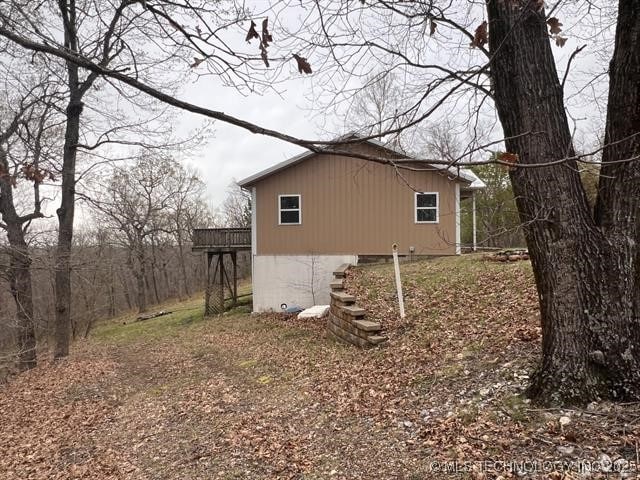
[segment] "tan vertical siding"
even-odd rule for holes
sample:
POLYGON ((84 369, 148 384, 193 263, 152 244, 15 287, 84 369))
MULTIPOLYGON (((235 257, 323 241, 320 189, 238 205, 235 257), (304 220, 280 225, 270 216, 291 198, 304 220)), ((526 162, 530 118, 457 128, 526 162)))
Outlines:
POLYGON ((404 171, 401 179, 391 167, 353 158, 331 155, 317 155, 256 182, 257 235, 258 255, 297 254, 343 254, 372 255, 389 254, 393 243, 398 243, 400 252, 408 253, 410 246, 415 246, 415 254, 444 255, 455 254, 455 182, 442 173, 431 171, 414 172, 404 171), (415 193, 411 187, 420 191, 439 192, 439 224, 415 224, 415 193), (278 225, 278 196, 284 194, 301 194, 302 225, 278 225))

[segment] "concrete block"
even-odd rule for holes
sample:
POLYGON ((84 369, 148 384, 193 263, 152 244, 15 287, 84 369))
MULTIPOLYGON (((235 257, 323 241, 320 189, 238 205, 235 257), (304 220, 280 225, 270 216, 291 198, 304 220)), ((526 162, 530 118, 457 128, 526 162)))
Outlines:
POLYGON ((365 310, 360 307, 356 305, 352 305, 350 306, 341 306, 342 311, 346 313, 348 315, 352 317, 356 317, 356 318, 365 316, 366 312, 365 310))
POLYGON ((366 340, 351 333, 343 329, 339 326, 332 322, 329 322, 328 327, 330 331, 341 338, 346 341, 362 348, 368 347, 372 344, 366 340))
POLYGON ((343 278, 346 276, 346 272, 351 265, 350 263, 343 263, 333 271, 333 273, 334 277, 339 278, 343 278))
POLYGON ((336 300, 346 305, 355 303, 356 299, 356 297, 347 293, 342 291, 340 292, 333 291, 329 293, 332 300, 336 300))
POLYGON ((324 317, 328 314, 330 307, 329 305, 318 305, 311 307, 304 310, 298 314, 298 319, 311 318, 317 318, 319 319, 324 317))
POLYGON ((334 324, 343 330, 368 342, 371 335, 371 333, 356 327, 352 320, 344 320, 334 316, 330 314, 329 318, 329 322, 334 324))
POLYGON ((368 337, 368 341, 373 344, 375 345, 379 345, 384 343, 388 341, 388 338, 384 336, 374 335, 368 337))
POLYGON ((381 326, 379 323, 366 320, 355 320, 353 323, 355 327, 364 331, 369 332, 376 332, 381 330, 381 326))

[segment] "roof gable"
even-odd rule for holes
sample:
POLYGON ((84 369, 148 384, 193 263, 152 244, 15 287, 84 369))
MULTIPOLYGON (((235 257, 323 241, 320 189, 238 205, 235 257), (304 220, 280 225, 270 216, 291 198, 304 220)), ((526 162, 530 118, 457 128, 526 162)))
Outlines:
MULTIPOLYGON (((470 189, 480 189, 486 186, 483 181, 472 172, 470 170, 458 167, 449 167, 442 165, 435 165, 408 155, 401 151, 374 139, 368 139, 353 145, 366 144, 385 150, 395 156, 399 156, 408 161, 423 164, 440 173, 445 173, 452 176, 451 180, 459 181, 467 184, 466 187, 470 189)), ((332 151, 318 152, 306 151, 292 157, 256 173, 239 181, 238 186, 245 188, 251 186, 261 180, 317 155, 334 153, 332 151)), ((338 142, 353 139, 359 139, 358 135, 354 133, 350 133, 334 139, 331 141, 338 142)))

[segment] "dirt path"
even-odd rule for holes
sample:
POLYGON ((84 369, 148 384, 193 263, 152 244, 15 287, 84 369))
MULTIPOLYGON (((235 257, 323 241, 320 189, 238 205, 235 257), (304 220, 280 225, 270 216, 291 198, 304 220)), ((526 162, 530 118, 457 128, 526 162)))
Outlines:
POLYGON ((335 404, 317 397, 312 372, 324 368, 319 360, 359 361, 352 350, 315 337, 319 332, 240 317, 173 326, 149 341, 138 332, 130 336, 106 332, 93 341, 79 345, 70 360, 58 365, 44 365, 12 382, 0 395, 4 454, 0 464, 1 478, 120 478, 143 479, 280 478, 316 478, 340 477, 346 475, 367 477, 383 455, 385 470, 392 476, 402 468, 402 460, 396 457, 404 442, 395 433, 377 429, 370 417, 343 419, 335 414, 335 404), (376 451, 369 445, 375 440, 376 451))

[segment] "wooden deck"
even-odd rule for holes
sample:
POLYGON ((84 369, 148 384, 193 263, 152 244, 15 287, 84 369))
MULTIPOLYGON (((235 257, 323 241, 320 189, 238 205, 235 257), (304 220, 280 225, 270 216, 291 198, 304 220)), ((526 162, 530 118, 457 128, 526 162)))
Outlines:
POLYGON ((230 292, 232 300, 232 306, 236 306, 238 297, 237 258, 238 251, 251 250, 251 228, 209 228, 205 229, 194 229, 192 251, 206 253, 207 271, 207 280, 205 292, 205 315, 222 314, 225 310, 225 288, 230 292), (225 255, 229 255, 231 266, 225 261, 225 255), (231 273, 227 270, 231 267, 231 273))
POLYGON ((251 250, 251 228, 208 228, 206 229, 194 229, 193 236, 193 245, 192 249, 195 251, 220 252, 225 252, 247 250, 251 250))

